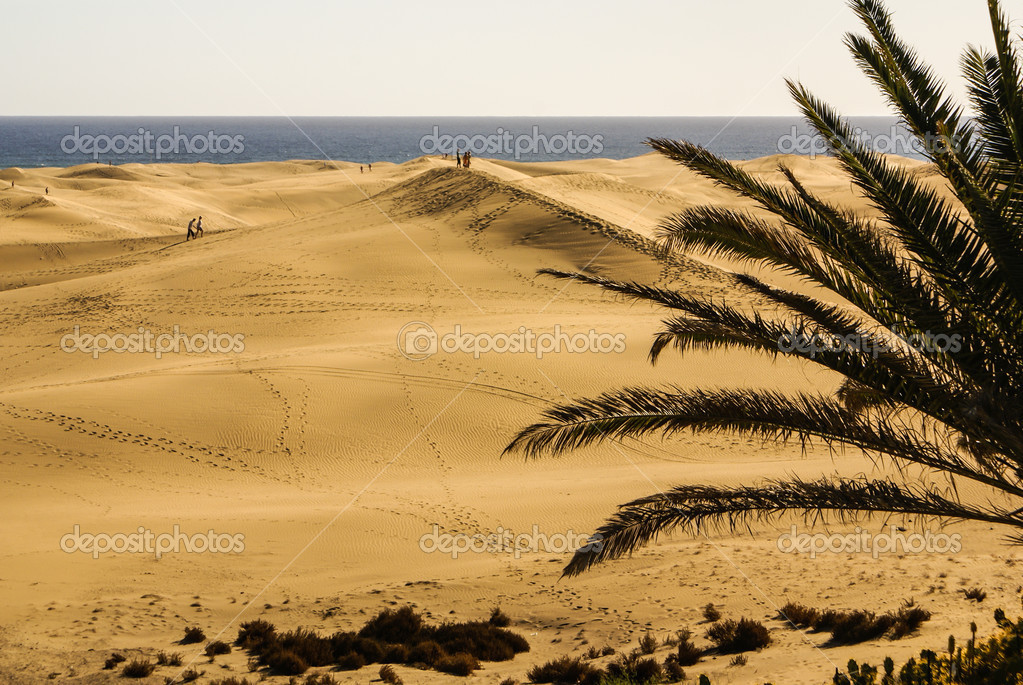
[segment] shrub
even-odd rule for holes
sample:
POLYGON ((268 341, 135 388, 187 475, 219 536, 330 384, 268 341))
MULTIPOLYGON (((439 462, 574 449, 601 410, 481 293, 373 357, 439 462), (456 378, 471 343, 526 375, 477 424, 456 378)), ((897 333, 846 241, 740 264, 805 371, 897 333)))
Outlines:
POLYGON ((323 674, 311 674, 307 676, 304 685, 338 685, 334 677, 325 673, 323 674))
POLYGON ((418 643, 410 650, 409 657, 409 663, 421 663, 431 667, 445 654, 444 650, 435 641, 429 640, 418 643))
POLYGON ((235 644, 245 649, 258 650, 276 638, 276 628, 270 623, 261 619, 252 620, 241 624, 235 644))
POLYGON ((297 675, 312 667, 335 665, 342 669, 353 670, 371 663, 400 663, 434 669, 441 660, 454 655, 459 658, 445 660, 445 667, 460 671, 466 669, 463 663, 477 663, 481 660, 500 661, 512 659, 516 653, 529 651, 529 644, 523 637, 500 626, 508 618, 498 609, 493 610, 489 621, 476 621, 428 626, 410 606, 384 610, 366 622, 359 632, 337 632, 328 637, 322 637, 313 631, 302 628, 279 634, 271 623, 261 620, 241 624, 235 643, 250 651, 250 664, 266 665, 276 674, 297 675), (462 654, 472 657, 473 662, 465 658, 462 654))
POLYGON ((365 666, 367 662, 363 656, 356 652, 352 652, 341 657, 337 662, 337 666, 339 670, 357 670, 365 666))
POLYGON ((517 685, 517 683, 513 678, 509 677, 501 681, 500 685, 517 685))
POLYGON ((898 611, 877 615, 872 612, 861 610, 850 611, 820 610, 789 602, 783 607, 779 617, 800 628, 811 628, 815 631, 831 631, 831 641, 835 644, 851 644, 879 638, 886 635, 897 640, 916 631, 922 623, 930 619, 930 612, 906 602, 898 611))
POLYGON ((381 680, 389 685, 403 685, 403 681, 398 675, 393 667, 389 665, 385 665, 380 668, 378 673, 381 680))
POLYGON ((411 650, 407 646, 400 644, 389 644, 384 646, 384 653, 380 663, 399 663, 404 664, 409 662, 411 650))
POLYGON ((708 603, 703 607, 702 614, 705 620, 712 623, 717 621, 722 618, 721 612, 715 607, 713 603, 708 603))
POLYGON ((639 639, 639 648, 641 653, 646 655, 653 654, 656 650, 658 646, 658 643, 655 637, 651 633, 647 633, 639 639))
POLYGON ((678 643, 676 655, 676 659, 681 666, 692 666, 699 662, 703 654, 703 650, 699 649, 692 641, 692 635, 689 630, 685 629, 678 632, 678 643))
POLYGON ((305 672, 310 666, 303 658, 291 650, 276 646, 270 651, 264 654, 263 661, 274 673, 282 675, 299 675, 305 672))
POLYGON ((190 668, 183 672, 179 677, 181 682, 192 682, 198 680, 201 676, 205 674, 205 671, 200 672, 194 668, 190 668))
POLYGON ((538 666, 532 667, 527 673, 527 677, 531 683, 552 683, 574 685, 589 685, 598 681, 601 674, 599 670, 577 658, 573 658, 565 656, 538 666))
POLYGON ((621 656, 607 666, 605 679, 625 683, 632 683, 636 685, 646 685, 650 683, 661 683, 664 679, 664 669, 655 659, 640 659, 638 654, 633 653, 621 656))
POLYGON ((299 657, 309 667, 327 666, 334 663, 335 655, 332 640, 318 635, 313 631, 301 628, 297 628, 293 631, 281 634, 277 637, 269 651, 273 651, 277 647, 286 652, 290 652, 299 657))
POLYGON ((202 642, 206 639, 206 635, 202 629, 198 627, 190 627, 185 629, 184 636, 180 642, 182 644, 190 644, 202 642))
POLYGON ((135 659, 123 666, 121 676, 128 678, 145 678, 152 674, 155 670, 156 666, 147 660, 135 659))
POLYGON ((208 685, 250 685, 250 682, 246 678, 239 679, 235 677, 229 677, 224 679, 218 680, 211 680, 208 685))
POLYGON ((820 619, 820 611, 806 606, 791 602, 787 602, 780 611, 779 618, 786 621, 799 628, 805 628, 814 627, 820 619))
POLYGON ((353 651, 363 657, 366 663, 378 663, 383 661, 386 653, 385 646, 376 639, 359 637, 355 641, 353 645, 353 651))
POLYGON ((205 655, 209 657, 214 657, 218 655, 229 654, 231 651, 231 647, 226 642, 219 640, 208 643, 204 651, 205 655))
POLYGON ((118 653, 112 653, 110 657, 105 660, 104 667, 105 670, 110 670, 116 667, 120 663, 124 662, 127 658, 118 653))
POLYGON ((486 661, 504 661, 513 658, 516 653, 529 651, 529 644, 523 637, 504 628, 497 627, 486 622, 464 622, 443 624, 431 630, 432 638, 449 654, 464 652, 486 661))
POLYGON ((463 651, 450 656, 443 656, 436 662, 435 666, 436 670, 453 675, 464 676, 468 676, 475 670, 480 669, 480 663, 476 657, 463 651))
POLYGON ((666 659, 664 663, 664 672, 666 681, 670 683, 677 683, 686 680, 686 673, 679 661, 677 655, 671 654, 666 659))
POLYGON ((729 666, 734 667, 739 667, 747 665, 748 661, 747 657, 742 654, 738 654, 733 657, 730 661, 729 666))
POLYGON ((359 637, 370 638, 389 643, 408 643, 414 641, 418 636, 423 627, 423 618, 408 605, 395 610, 387 609, 368 621, 358 633, 359 637))
POLYGON ((756 650, 768 645, 772 641, 767 629, 762 623, 751 619, 743 618, 738 621, 730 619, 717 622, 708 629, 706 636, 713 643, 721 653, 736 653, 756 650))
POLYGON ((510 625, 511 621, 510 617, 502 611, 500 607, 495 607, 492 611, 489 619, 489 623, 497 627, 506 627, 510 625))

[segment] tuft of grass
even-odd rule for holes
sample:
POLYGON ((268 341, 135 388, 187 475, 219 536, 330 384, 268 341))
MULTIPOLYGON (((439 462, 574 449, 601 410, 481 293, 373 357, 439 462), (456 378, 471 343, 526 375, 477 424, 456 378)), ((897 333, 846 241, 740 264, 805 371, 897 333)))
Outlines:
POLYGON ((495 607, 492 611, 488 622, 494 626, 503 628, 508 627, 511 623, 510 617, 502 611, 500 607, 495 607))
POLYGON ((761 622, 747 618, 743 618, 738 621, 731 619, 718 621, 707 630, 706 636, 716 647, 718 651, 724 654, 752 651, 765 647, 770 644, 771 640, 768 630, 761 622))
POLYGON ((389 685, 403 685, 403 680, 398 675, 393 666, 389 665, 385 665, 380 668, 378 674, 380 679, 389 685))
POLYGON ((162 666, 181 666, 183 662, 182 654, 178 653, 169 653, 162 651, 157 656, 157 665, 162 666))
POLYGON ((983 602, 987 595, 986 591, 978 587, 971 588, 962 590, 966 599, 975 601, 978 603, 983 602))
POLYGON ((729 664, 730 667, 741 667, 747 665, 748 661, 747 657, 742 654, 735 655, 730 661, 729 664))
POLYGON ((649 655, 654 653, 658 646, 658 640, 652 635, 654 634, 648 632, 639 639, 639 649, 642 654, 649 655))
POLYGON ((179 676, 180 682, 184 683, 196 681, 205 674, 205 670, 201 672, 194 668, 191 668, 186 670, 179 676))

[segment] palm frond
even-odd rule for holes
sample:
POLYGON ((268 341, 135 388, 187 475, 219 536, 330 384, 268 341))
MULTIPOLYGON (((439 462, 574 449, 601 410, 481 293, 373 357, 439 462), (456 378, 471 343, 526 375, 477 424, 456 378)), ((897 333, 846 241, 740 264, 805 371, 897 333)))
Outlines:
POLYGON ((627 556, 664 535, 678 531, 694 536, 717 530, 736 531, 746 529, 756 522, 768 523, 787 513, 798 512, 808 521, 846 521, 873 514, 900 514, 951 521, 967 519, 1005 525, 1021 525, 1019 515, 993 508, 973 507, 961 504, 952 494, 931 487, 902 485, 888 480, 827 479, 813 480, 771 481, 759 486, 724 487, 684 485, 627 503, 595 532, 586 546, 576 552, 564 571, 565 576, 579 575, 598 563, 627 556))

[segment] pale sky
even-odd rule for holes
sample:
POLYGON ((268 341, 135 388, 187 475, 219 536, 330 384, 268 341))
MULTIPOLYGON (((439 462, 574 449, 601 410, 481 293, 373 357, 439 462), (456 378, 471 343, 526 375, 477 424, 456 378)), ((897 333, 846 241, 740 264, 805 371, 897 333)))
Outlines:
MULTIPOLYGON (((796 114, 781 79, 796 76, 847 115, 887 115, 884 103, 853 64, 840 36, 859 27, 844 0, 519 0, 511 4, 472 0, 428 2, 315 0, 1 0, 0 39, 6 56, 0 66, 0 115, 116 115, 533 116, 576 115, 739 116, 796 114)), ((965 43, 991 44, 985 0, 888 0, 901 32, 962 95, 958 61, 965 43)), ((1023 19, 1023 11, 1013 2, 1014 19, 1023 19)))

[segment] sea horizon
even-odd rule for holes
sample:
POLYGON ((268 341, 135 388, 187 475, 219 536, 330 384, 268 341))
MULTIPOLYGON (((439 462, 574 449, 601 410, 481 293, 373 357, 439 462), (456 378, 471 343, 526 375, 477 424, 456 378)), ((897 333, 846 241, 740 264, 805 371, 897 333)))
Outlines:
MULTIPOLYGON (((378 162, 400 163, 426 155, 471 151, 473 156, 527 162, 559 161, 596 158, 627 159, 651 152, 644 140, 653 137, 681 138, 703 145, 724 158, 743 161, 778 154, 826 154, 826 147, 802 118, 794 116, 703 117, 699 116, 454 117, 390 116, 357 117, 175 116, 4 116, 0 118, 0 168, 69 167, 92 162, 115 164, 138 163, 239 163, 299 160, 340 160, 370 164, 378 162)), ((850 122, 873 141, 883 141, 882 151, 919 159, 923 156, 909 145, 911 138, 895 117, 851 117, 850 122)))

